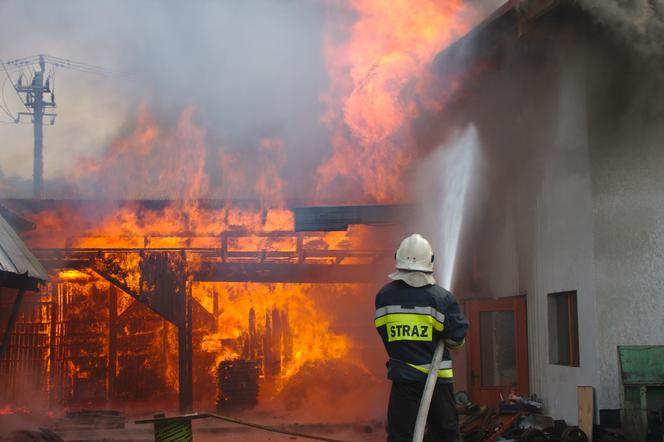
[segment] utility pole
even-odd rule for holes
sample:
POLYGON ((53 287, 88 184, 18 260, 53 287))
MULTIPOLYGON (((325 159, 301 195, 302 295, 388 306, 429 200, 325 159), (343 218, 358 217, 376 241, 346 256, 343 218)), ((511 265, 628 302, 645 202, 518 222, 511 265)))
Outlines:
POLYGON ((22 85, 22 75, 15 86, 16 91, 20 94, 25 94, 24 101, 26 108, 33 110, 30 112, 19 112, 19 116, 31 116, 33 125, 34 137, 33 187, 33 198, 39 199, 44 197, 43 173, 43 120, 44 116, 51 117, 51 125, 54 121, 55 113, 45 113, 46 109, 51 108, 55 108, 55 98, 50 86, 50 79, 45 78, 45 61, 43 55, 39 55, 38 65, 40 70, 34 72, 30 85, 22 85), (44 101, 44 93, 51 94, 50 101, 44 101))
POLYGON ((123 74, 105 69, 97 66, 42 54, 9 61, 5 63, 0 60, 0 65, 11 82, 19 98, 22 102, 27 112, 19 112, 16 118, 12 117, 17 124, 22 116, 28 116, 32 118, 34 134, 33 192, 33 198, 39 199, 44 197, 44 191, 43 172, 44 168, 43 157, 43 117, 51 117, 50 124, 54 125, 56 113, 47 111, 56 107, 54 92, 54 73, 56 68, 64 68, 90 74, 115 77, 123 74), (28 69, 32 73, 30 83, 26 85, 23 84, 23 69, 28 69), (12 79, 7 66, 21 72, 16 83, 12 79), (51 75, 47 77, 46 64, 52 66, 51 75), (50 94, 50 100, 44 100, 44 94, 50 94))

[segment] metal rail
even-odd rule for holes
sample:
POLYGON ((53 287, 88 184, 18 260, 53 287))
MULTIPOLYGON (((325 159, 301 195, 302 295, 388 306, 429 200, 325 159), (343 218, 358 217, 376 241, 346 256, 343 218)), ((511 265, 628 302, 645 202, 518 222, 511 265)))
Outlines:
POLYGON ((158 414, 154 419, 135 420, 135 424, 144 424, 151 423, 157 426, 161 424, 172 422, 177 424, 179 422, 190 426, 191 420, 207 418, 211 418, 250 427, 274 433, 278 433, 313 440, 332 442, 344 442, 343 440, 335 439, 292 431, 276 427, 264 425, 239 419, 219 415, 211 413, 195 413, 186 415, 170 417, 166 417, 158 414))

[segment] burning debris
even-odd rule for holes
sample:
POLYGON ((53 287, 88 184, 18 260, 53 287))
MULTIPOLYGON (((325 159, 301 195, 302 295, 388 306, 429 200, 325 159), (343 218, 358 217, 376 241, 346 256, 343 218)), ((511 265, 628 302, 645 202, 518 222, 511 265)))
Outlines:
POLYGON ((218 388, 217 411, 240 411, 253 408, 258 404, 259 384, 259 370, 257 361, 237 359, 239 360, 221 361, 218 367, 218 388))
MULTIPOLYGON (((256 231, 220 224, 221 239, 192 229, 179 230, 177 221, 164 238, 147 223, 135 230, 121 224, 130 212, 122 207, 101 220, 102 225, 117 219, 119 223, 106 238, 99 230, 93 230, 88 237, 82 229, 73 238, 63 221, 51 222, 51 229, 59 223, 62 236, 43 237, 39 229, 32 234, 32 247, 58 276, 51 282, 48 299, 43 299, 42 316, 34 319, 44 333, 45 344, 40 355, 47 362, 42 375, 50 380, 48 396, 53 403, 82 406, 107 403, 144 403, 146 396, 157 403, 172 404, 179 393, 181 406, 193 398, 208 407, 216 400, 219 407, 249 407, 278 396, 286 384, 304 367, 332 359, 349 358, 350 339, 329 329, 331 322, 314 300, 329 296, 351 296, 372 280, 354 270, 374 265, 386 254, 378 249, 365 251, 352 248, 360 240, 352 233, 300 233, 272 230, 270 212, 263 216, 225 210, 229 218, 257 221, 256 231), (247 398, 228 388, 242 377, 247 398), (218 384, 218 393, 208 387, 218 384)), ((70 210, 69 219, 81 219, 82 208, 71 210, 65 201, 62 207, 37 212, 52 220, 70 210)), ((151 220, 158 214, 171 216, 172 205, 156 209, 143 208, 139 219, 151 220)), ((199 217, 205 211, 214 215, 215 210, 198 206, 199 217)))

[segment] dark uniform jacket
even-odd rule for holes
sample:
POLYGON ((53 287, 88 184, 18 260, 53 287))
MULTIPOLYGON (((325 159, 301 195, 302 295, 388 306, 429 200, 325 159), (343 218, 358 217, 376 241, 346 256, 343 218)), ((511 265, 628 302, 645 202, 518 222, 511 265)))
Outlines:
POLYGON ((434 352, 438 341, 444 338, 446 345, 443 360, 438 368, 438 383, 449 383, 453 381, 452 363, 448 348, 456 349, 463 345, 468 326, 468 322, 464 317, 454 296, 439 285, 428 285, 421 287, 413 287, 400 280, 387 283, 376 295, 375 304, 375 326, 382 339, 389 356, 388 367, 388 378, 392 380, 401 380, 424 381, 431 367, 434 352))

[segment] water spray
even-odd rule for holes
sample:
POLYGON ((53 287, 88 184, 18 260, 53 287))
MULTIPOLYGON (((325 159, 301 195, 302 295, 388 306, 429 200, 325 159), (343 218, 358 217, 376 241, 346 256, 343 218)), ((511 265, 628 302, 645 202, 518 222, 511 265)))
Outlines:
POLYGON ((469 186, 477 152, 478 139, 477 132, 474 126, 469 126, 455 141, 448 145, 439 148, 438 162, 440 177, 439 187, 442 194, 438 209, 437 218, 440 222, 440 238, 439 249, 440 259, 436 259, 437 278, 441 286, 450 290, 452 285, 466 202, 469 186))
MULTIPOLYGON (((441 222, 441 242, 440 249, 442 257, 437 263, 439 284, 449 290, 451 286, 454 273, 460 236, 470 179, 476 155, 476 148, 478 144, 477 132, 474 126, 469 126, 457 140, 449 145, 439 148, 439 160, 437 164, 440 168, 440 174, 442 193, 439 215, 441 222)), ((429 372, 426 380, 414 429, 413 442, 422 442, 431 401, 437 380, 438 368, 442 360, 445 348, 444 341, 440 340, 436 347, 429 372)))

